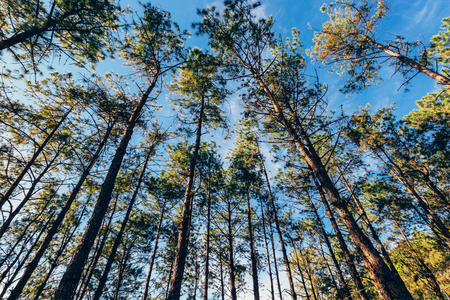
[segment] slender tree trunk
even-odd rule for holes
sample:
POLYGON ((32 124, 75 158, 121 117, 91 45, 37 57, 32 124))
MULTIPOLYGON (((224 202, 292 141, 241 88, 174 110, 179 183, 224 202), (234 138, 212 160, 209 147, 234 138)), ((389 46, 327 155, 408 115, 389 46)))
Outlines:
POLYGON ((224 279, 223 262, 223 258, 221 254, 219 252, 219 256, 220 274, 221 292, 221 300, 225 300, 225 288, 224 279))
MULTIPOLYGON (((37 222, 37 221, 47 209, 47 208, 51 201, 47 201, 44 206, 41 210, 25 227, 20 235, 16 240, 13 246, 9 248, 9 250, 7 254, 3 257, 0 263, 0 270, 12 255, 13 256, 16 252, 15 250, 17 247, 29 232, 30 227, 37 222)), ((0 278, 0 283, 2 280, 0 276, 0 278)))
POLYGON ((195 169, 197 157, 200 146, 202 130, 202 126, 204 111, 205 100, 202 96, 200 105, 199 116, 197 121, 196 138, 193 153, 190 160, 189 172, 184 199, 182 217, 179 232, 176 257, 175 255, 174 271, 167 300, 177 300, 180 298, 181 288, 185 265, 186 259, 188 253, 189 235, 191 223, 193 203, 193 188, 195 173, 195 169))
POLYGON ((73 107, 71 107, 63 116, 59 122, 55 126, 40 145, 38 147, 24 168, 2 197, 0 200, 0 208, 2 208, 4 204, 8 201, 19 184, 28 171, 29 171, 34 164, 36 160, 47 145, 51 141, 54 136, 56 132, 61 126, 72 111, 73 107))
POLYGON ((111 199, 117 175, 119 171, 135 126, 150 95, 156 84, 161 70, 157 70, 150 85, 144 93, 134 110, 130 118, 127 123, 126 129, 118 146, 103 184, 91 218, 88 223, 85 233, 70 262, 55 294, 55 300, 72 300, 84 266, 95 239, 97 235, 111 199))
POLYGON ((120 261, 118 277, 117 283, 115 288, 114 299, 114 300, 118 300, 119 296, 120 289, 122 285, 124 274, 125 268, 129 258, 132 245, 130 245, 128 250, 127 251, 126 244, 124 244, 123 256, 121 260, 120 261))
POLYGON ((100 299, 110 271, 123 236, 131 214, 134 204, 135 203, 142 183, 145 175, 149 160, 153 154, 158 141, 155 141, 151 146, 145 160, 144 165, 140 174, 137 184, 127 208, 126 214, 123 220, 119 231, 115 239, 107 260, 103 273, 100 279, 95 293, 93 299, 96 300, 100 299))
POLYGON ((27 266, 22 276, 9 296, 8 300, 18 299, 23 289, 37 267, 40 260, 49 246, 53 238, 58 231, 59 226, 61 225, 73 202, 77 197, 85 181, 89 175, 91 170, 95 164, 109 138, 112 128, 112 124, 107 130, 95 153, 91 158, 88 164, 84 170, 79 180, 69 196, 54 222, 52 224, 40 246, 30 263, 27 266))
POLYGON ((204 294, 203 299, 206 300, 208 299, 208 287, 209 271, 209 267, 210 245, 210 235, 211 213, 211 188, 210 184, 211 178, 210 174, 208 174, 207 199, 207 223, 206 234, 205 267, 204 289, 204 294))
POLYGON ((237 300, 237 295, 235 279, 234 253, 233 237, 232 216, 232 212, 230 200, 229 198, 227 202, 228 220, 228 234, 227 239, 228 237, 229 255, 229 269, 230 275, 231 295, 231 299, 233 300, 237 300))
MULTIPOLYGON (((335 279, 335 276, 332 271, 330 264, 329 265, 328 260, 325 255, 322 243, 320 245, 320 253, 323 260, 327 268, 331 278, 334 286, 335 286, 336 291, 339 291, 340 289, 339 285, 335 279)), ((346 296, 345 296, 346 298, 348 297, 346 296)))
POLYGON ((310 264, 310 262, 308 258, 308 253, 306 253, 306 255, 302 253, 300 248, 297 248, 297 252, 300 253, 301 257, 305 258, 306 264, 306 272, 308 276, 308 280, 309 280, 311 285, 311 289, 314 300, 318 300, 318 296, 316 292, 316 289, 314 283, 311 269, 310 264))
POLYGON ((91 270, 89 274, 84 283, 84 287, 82 290, 81 294, 78 298, 78 299, 82 300, 92 277, 96 266, 101 257, 109 235, 109 233, 113 231, 111 224, 116 211, 119 195, 117 195, 115 199, 114 203, 108 222, 104 228, 105 233, 104 234, 97 248, 94 253, 94 257, 92 261, 92 267, 86 269, 91 270))
MULTIPOLYGON (((295 246, 294 248, 295 260, 297 267, 301 280, 302 285, 305 292, 305 297, 306 295, 307 300, 310 300, 310 296, 308 290, 303 272, 298 255, 298 252, 295 246)), ((293 244, 293 241, 292 242, 293 244)))
POLYGON ((398 181, 401 182, 408 191, 416 200, 420 207, 424 210, 426 214, 430 219, 433 224, 439 231, 447 239, 447 243, 450 242, 450 231, 437 214, 429 206, 417 192, 416 190, 409 182, 401 168, 395 163, 384 149, 378 148, 385 156, 389 160, 390 164, 386 163, 388 162, 382 158, 380 154, 375 152, 376 156, 380 159, 398 181))
POLYGON ((17 215, 25 205, 31 198, 33 195, 35 189, 42 178, 48 171, 53 164, 57 157, 59 157, 60 151, 59 149, 52 159, 45 167, 35 180, 33 182, 24 198, 14 210, 8 217, 2 225, 0 229, 0 240, 9 227, 11 223, 17 215))
POLYGON ((6 267, 2 272, 0 276, 0 283, 2 283, 16 263, 19 261, 21 256, 24 251, 26 251, 28 244, 33 242, 32 241, 33 239, 36 234, 40 235, 44 231, 37 229, 30 233, 30 235, 23 241, 22 245, 18 251, 14 251, 18 244, 17 242, 13 249, 7 254, 8 258, 6 258, 5 258, 4 262, 6 262, 9 257, 11 257, 15 255, 14 259, 8 263, 6 267))
POLYGON ((77 9, 73 9, 66 11, 60 15, 56 17, 52 16, 53 10, 54 12, 54 7, 52 7, 51 11, 46 21, 42 25, 38 26, 33 26, 19 33, 15 33, 10 37, 0 40, 0 51, 14 46, 36 36, 39 36, 43 34, 48 31, 51 31, 53 27, 57 25, 61 21, 67 18, 82 11, 77 9))
POLYGON ((430 178, 428 171, 427 169, 425 174, 424 172, 423 174, 423 178, 426 183, 435 194, 440 199, 441 203, 445 205, 448 208, 446 209, 450 209, 450 204, 447 197, 444 194, 438 187, 430 178))
POLYGON ((362 283, 361 279, 357 270, 353 259, 348 248, 334 216, 322 189, 314 175, 312 177, 317 188, 319 192, 320 198, 324 206, 333 228, 336 234, 340 247, 342 251, 351 275, 354 282, 358 290, 359 295, 362 300, 369 300, 369 298, 362 283))
MULTIPOLYGON (((48 281, 53 273, 54 270, 58 267, 59 263, 58 261, 61 256, 65 250, 66 248, 72 240, 79 226, 84 215, 87 210, 87 206, 84 206, 84 207, 76 223, 77 224, 65 239, 63 237, 63 240, 55 256, 52 261, 49 269, 46 273, 44 280, 40 283, 35 294, 34 299, 34 300, 38 300, 40 297, 46 286, 48 281)), ((66 231, 70 231, 70 227, 69 229, 66 231)))
POLYGON ((260 203, 261 207, 261 214, 263 231, 265 248, 268 267, 269 278, 270 282, 270 290, 271 300, 275 300, 275 295, 273 279, 272 274, 271 263, 268 244, 266 228, 265 215, 262 199, 260 203))
POLYGON ((159 220, 158 227, 155 239, 151 258, 149 268, 148 274, 146 280, 144 292, 142 299, 143 300, 147 300, 148 295, 149 291, 149 285, 154 264, 156 257, 158 245, 159 238, 162 226, 163 218, 165 210, 167 199, 164 199, 164 201, 162 209, 159 220))
POLYGON ((250 199, 250 193, 248 185, 246 190, 247 198, 247 217, 248 225, 249 237, 251 264, 252 270, 253 288, 254 298, 255 300, 259 300, 259 291, 258 274, 257 270, 256 251, 254 243, 254 240, 252 224, 251 212, 250 199))
MULTIPOLYGON (((318 225, 328 249, 330 255, 337 271, 339 280, 341 283, 346 299, 353 299, 344 277, 338 261, 334 253, 334 251, 329 240, 328 234, 327 233, 323 225, 322 220, 319 215, 316 207, 310 195, 308 193, 308 196, 310 203, 312 209, 315 215, 317 222, 318 225)), ((333 278, 334 280, 334 276, 332 276, 333 278)))
POLYGON ((369 229, 373 237, 380 249, 383 255, 383 256, 391 270, 392 271, 396 274, 396 276, 400 277, 397 270, 394 265, 388 253, 380 239, 375 229, 372 225, 372 223, 368 217, 363 206, 346 179, 338 166, 338 170, 341 177, 346 187, 357 206, 360 211, 362 217, 369 229))
POLYGON ((9 279, 3 286, 3 290, 1 294, 0 295, 0 299, 4 299, 5 294, 9 287, 14 281, 14 280, 22 268, 28 258, 34 249, 37 245, 41 237, 48 227, 49 223, 50 223, 51 217, 50 217, 48 221, 44 224, 43 228, 40 232, 38 236, 29 249, 25 255, 23 260, 19 263, 14 272, 9 278, 9 279))
POLYGON ((267 186, 268 188, 270 204, 271 204, 271 209, 275 223, 275 226, 277 231, 282 252, 284 265, 285 265, 290 288, 290 293, 293 300, 297 300, 297 295, 295 291, 294 283, 291 268, 289 262, 286 248, 284 242, 278 216, 278 212, 276 207, 274 198, 271 189, 269 178, 267 173, 262 155, 259 149, 259 145, 257 143, 258 149, 260 156, 261 164, 266 181, 267 186))
POLYGON ((283 300, 282 293, 281 285, 280 280, 278 269, 278 265, 277 260, 275 248, 273 232, 272 226, 269 223, 270 238, 271 242, 272 254, 274 258, 274 266, 277 283, 277 287, 280 300, 283 300))

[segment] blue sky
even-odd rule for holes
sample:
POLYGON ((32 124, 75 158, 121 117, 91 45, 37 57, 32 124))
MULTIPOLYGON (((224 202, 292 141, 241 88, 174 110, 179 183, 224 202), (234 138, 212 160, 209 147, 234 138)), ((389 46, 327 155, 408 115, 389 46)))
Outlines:
MULTIPOLYGON (((393 70, 384 67, 381 74, 385 81, 378 86, 372 87, 359 94, 347 98, 338 91, 342 86, 341 79, 334 74, 330 74, 327 67, 318 63, 308 66, 310 73, 317 69, 321 81, 329 85, 328 97, 331 109, 336 109, 343 103, 345 112, 349 114, 367 103, 371 103, 374 109, 388 106, 392 102, 396 102, 400 117, 415 108, 415 101, 434 89, 435 82, 426 76, 421 74, 414 78, 409 92, 405 93, 401 86, 403 78, 397 74, 391 78, 393 70)), ((388 1, 390 9, 385 20, 380 25, 377 37, 380 42, 393 39, 395 35, 401 35, 410 41, 419 40, 427 43, 431 37, 438 32, 443 18, 449 15, 450 9, 446 0, 417 0, 413 1, 401 0, 388 1)), ((312 47, 313 28, 320 28, 322 23, 327 20, 327 15, 320 12, 319 8, 327 1, 312 1, 300 0, 296 1, 288 0, 280 0, 278 1, 261 1, 262 6, 257 12, 261 17, 273 16, 275 21, 275 30, 282 36, 289 36, 291 28, 295 27, 301 31, 301 39, 305 48, 312 47)), ((222 1, 190 0, 182 1, 170 0, 152 2, 153 4, 171 12, 173 20, 177 22, 181 28, 188 28, 192 33, 191 23, 200 20, 196 13, 196 9, 214 5, 222 7, 222 1)), ((207 48, 204 39, 199 39, 193 35, 188 44, 207 48)), ((131 7, 136 7, 134 2, 131 7)))

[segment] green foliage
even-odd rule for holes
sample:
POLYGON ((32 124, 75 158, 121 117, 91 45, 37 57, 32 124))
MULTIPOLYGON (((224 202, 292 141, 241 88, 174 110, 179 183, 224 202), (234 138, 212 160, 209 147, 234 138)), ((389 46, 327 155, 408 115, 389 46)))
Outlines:
POLYGON ((449 74, 450 56, 450 16, 442 19, 443 24, 441 27, 443 30, 436 35, 431 38, 431 45, 429 51, 430 55, 432 56, 435 61, 443 66, 442 72, 449 74))
POLYGON ((333 68, 341 75, 345 75, 346 79, 343 91, 349 93, 361 90, 361 89, 379 81, 378 74, 380 67, 378 60, 376 58, 380 51, 377 48, 370 44, 369 39, 374 39, 379 22, 384 18, 388 10, 386 1, 371 0, 359 1, 349 1, 337 1, 321 8, 321 10, 326 11, 330 19, 322 25, 322 29, 314 34, 314 46, 309 53, 315 59, 324 63, 322 64, 334 64, 333 68))
POLYGON ((67 56, 80 66, 87 62, 93 64, 106 58, 107 51, 112 54, 115 46, 112 42, 112 32, 118 28, 118 15, 121 11, 120 7, 111 1, 107 0, 96 1, 92 0, 18 1, 4 0, 0 4, 0 17, 2 25, 0 29, 0 50, 8 50, 14 59, 18 60, 23 66, 25 72, 30 65, 32 70, 36 70, 43 59, 47 59, 53 55, 67 56))

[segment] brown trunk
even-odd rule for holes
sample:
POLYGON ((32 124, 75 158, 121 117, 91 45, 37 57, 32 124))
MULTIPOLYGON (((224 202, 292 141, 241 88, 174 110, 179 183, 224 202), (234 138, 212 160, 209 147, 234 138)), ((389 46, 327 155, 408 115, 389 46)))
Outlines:
POLYGON ((360 211, 361 215, 362 218, 368 227, 373 237, 380 249, 382 253, 384 258, 387 262, 389 267, 390 267, 391 271, 393 271, 396 276, 400 277, 397 270, 392 262, 388 253, 380 239, 376 231, 366 213, 364 208, 356 195, 344 176, 339 167, 338 166, 338 170, 341 177, 346 187, 357 206, 360 211))
POLYGON ((334 274, 332 271, 331 267, 328 262, 328 260, 325 255, 322 243, 320 243, 320 253, 323 260, 327 268, 330 275, 330 277, 337 292, 338 291, 340 290, 339 285, 336 281, 335 278, 334 274))
MULTIPOLYGON (((315 288, 311 269, 310 264, 309 258, 308 257, 308 253, 305 255, 302 253, 300 248, 297 248, 297 252, 300 253, 301 257, 305 258, 306 264, 305 262, 306 267, 306 271, 308 276, 309 282, 310 280, 311 289, 314 300, 318 300, 318 296, 315 288)), ((296 248, 295 244, 294 246, 294 250, 296 248)))
MULTIPOLYGON (((108 223, 105 228, 105 232, 102 238, 99 236, 100 242, 98 246, 95 250, 92 261, 90 265, 87 269, 87 275, 83 278, 79 293, 76 298, 79 299, 83 299, 85 293, 92 277, 95 269, 100 258, 110 230, 111 228, 111 223, 116 209, 117 201, 117 197, 110 217, 108 223)), ((82 215, 83 215, 89 204, 85 204, 82 215)), ((78 221, 81 222, 81 216, 78 221)))
POLYGON ((34 297, 34 300, 38 300, 39 299, 47 284, 47 283, 51 276, 53 272, 59 264, 58 260, 61 256, 66 248, 69 244, 74 236, 85 213, 87 209, 87 206, 85 206, 82 211, 79 217, 78 218, 77 226, 74 227, 72 231, 63 241, 58 250, 58 251, 53 259, 53 260, 49 269, 46 273, 44 280, 38 285, 37 290, 34 297))
POLYGON ((27 266, 22 276, 10 294, 8 300, 17 299, 31 276, 38 265, 40 260, 49 246, 54 236, 58 231, 59 227, 63 221, 73 202, 77 197, 85 181, 89 175, 91 170, 99 157, 109 137, 112 130, 112 125, 107 130, 95 153, 91 158, 88 165, 84 170, 80 178, 60 212, 48 231, 38 250, 31 261, 27 266))
POLYGON ((177 300, 180 298, 182 281, 183 277, 186 259, 188 253, 189 235, 191 223, 194 193, 193 192, 193 188, 195 176, 195 169, 198 152, 200 147, 205 100, 203 96, 200 103, 199 117, 197 121, 196 138, 193 152, 190 161, 189 172, 184 199, 182 217, 179 232, 177 248, 174 265, 174 270, 168 297, 167 300, 177 300))
POLYGON ((56 159, 59 155, 60 154, 60 150, 58 150, 58 151, 52 159, 45 167, 35 180, 33 182, 24 198, 14 210, 3 223, 0 229, 0 240, 9 227, 11 223, 17 215, 25 205, 31 198, 33 195, 35 189, 42 178, 48 171, 53 164, 56 159))
MULTIPOLYGON (((353 299, 350 291, 345 280, 341 269, 338 261, 334 253, 334 251, 329 240, 328 234, 327 233, 323 225, 322 220, 319 215, 317 211, 317 209, 310 195, 308 195, 309 201, 316 218, 317 222, 318 225, 327 246, 330 255, 337 271, 339 280, 342 286, 344 293, 346 299, 353 299)), ((331 277, 334 279, 334 276, 331 277)))
POLYGON ((20 260, 21 255, 26 251, 28 244, 32 242, 34 237, 36 234, 40 235, 44 231, 37 229, 32 232, 31 232, 29 236, 23 240, 22 246, 17 250, 16 248, 17 246, 23 238, 25 234, 21 236, 21 239, 14 246, 5 258, 3 262, 4 265, 6 262, 6 268, 1 272, 0 279, 0 283, 2 283, 16 263, 20 260), (13 256, 15 256, 14 259, 8 261, 8 259, 13 256))
POLYGON ((0 209, 7 202, 12 195, 14 191, 19 184, 23 178, 33 165, 39 156, 46 146, 54 136, 56 132, 64 122, 74 107, 71 107, 63 116, 59 122, 55 126, 52 130, 38 147, 24 168, 9 188, 2 197, 0 201, 0 209))
POLYGON ((159 78, 160 70, 157 70, 150 85, 144 93, 134 110, 127 124, 125 131, 117 148, 104 182, 101 189, 92 215, 89 221, 85 232, 79 245, 75 251, 74 255, 65 272, 57 290, 56 289, 54 300, 71 300, 73 297, 80 278, 82 271, 100 227, 110 202, 117 175, 119 171, 135 126, 149 97, 159 78))
POLYGON ((231 295, 231 299, 233 300, 237 300, 237 295, 235 279, 234 253, 233 238, 232 214, 232 212, 230 200, 229 198, 227 202, 228 220, 228 232, 227 237, 228 235, 229 257, 229 269, 230 275, 231 295))
POLYGON ((219 257, 220 271, 220 275, 221 293, 221 300, 225 300, 225 289, 224 278, 223 263, 223 259, 221 254, 219 252, 219 257))
POLYGON ((438 82, 442 83, 443 85, 450 86, 450 78, 442 75, 430 69, 425 66, 420 64, 413 60, 393 50, 386 46, 381 44, 366 36, 362 35, 366 41, 384 52, 394 58, 400 61, 401 63, 406 64, 422 73, 427 75, 432 78, 438 82))
POLYGON ((272 274, 271 263, 268 244, 266 228, 265 215, 262 199, 261 201, 261 213, 263 232, 264 242, 265 246, 266 254, 268 269, 270 284, 270 290, 271 300, 275 300, 275 295, 273 279, 272 274))
MULTIPOLYGON (((102 256, 104 247, 108 238, 109 234, 112 230, 112 221, 116 211, 119 195, 116 196, 114 203, 108 222, 104 228, 105 232, 101 238, 101 231, 100 231, 98 244, 94 251, 93 258, 90 264, 87 268, 87 277, 83 287, 81 295, 77 296, 77 299, 83 299, 84 294, 87 290, 86 287, 88 286, 97 264, 101 257, 102 256)), ((82 284, 80 287, 81 290, 83 282, 85 280, 81 280, 82 284)))
POLYGON ((14 272, 9 278, 9 279, 3 286, 3 290, 1 294, 0 295, 0 299, 4 299, 4 296, 10 285, 14 282, 16 277, 22 268, 25 263, 27 259, 31 254, 34 249, 37 245, 41 237, 48 227, 49 223, 52 218, 50 217, 48 221, 44 225, 38 236, 29 249, 25 255, 22 261, 19 263, 14 272))
POLYGON ((165 210, 166 204, 167 199, 165 199, 163 205, 159 220, 157 231, 155 239, 151 258, 149 268, 148 274, 146 280, 144 292, 142 299, 143 300, 147 300, 148 295, 149 291, 149 285, 151 278, 152 271, 156 257, 158 245, 159 238, 162 226, 163 218, 165 210))
MULTIPOLYGON (((17 253, 16 249, 18 246, 29 232, 30 227, 35 224, 36 224, 37 221, 47 209, 47 208, 51 201, 47 201, 44 206, 39 213, 37 213, 35 217, 23 228, 22 232, 11 247, 10 247, 8 252, 4 256, 0 262, 0 269, 2 268, 5 263, 9 260, 11 256, 15 255, 17 253)), ((0 276, 0 278, 0 283, 2 280, 0 276)))
POLYGON ((120 290, 123 280, 125 268, 129 258, 132 245, 128 246, 130 247, 127 251, 126 245, 125 243, 122 258, 120 261, 119 268, 117 283, 115 288, 114 299, 114 300, 118 300, 119 298, 119 294, 120 290))
POLYGON ((145 175, 148 163, 150 158, 153 154, 158 141, 155 140, 151 146, 145 160, 144 165, 140 174, 137 184, 127 208, 126 214, 123 220, 119 231, 114 241, 112 248, 110 252, 102 275, 98 283, 93 299, 96 300, 100 299, 101 296, 108 277, 108 275, 114 261, 118 248, 122 241, 123 236, 131 214, 134 204, 135 203, 142 183, 145 175))
POLYGON ((347 246, 343 236, 339 228, 335 218, 324 194, 323 191, 314 175, 312 177, 317 188, 319 192, 321 201, 324 206, 333 228, 337 237, 340 247, 342 251, 351 275, 354 282, 358 290, 361 300, 369 300, 369 298, 362 283, 361 279, 357 270, 353 259, 347 246))
POLYGON ((252 272, 251 272, 253 284, 253 288, 254 298, 255 300, 259 300, 259 290, 258 275, 257 270, 256 251, 254 243, 254 240, 252 224, 251 210, 250 201, 250 192, 248 186, 247 188, 247 216, 248 226, 249 236, 250 252, 251 264, 252 272))
POLYGON ((207 199, 207 218, 206 239, 205 268, 204 289, 204 295, 203 299, 206 300, 208 299, 208 287, 209 271, 209 267, 210 245, 210 234, 211 212, 211 193, 210 180, 211 182, 210 174, 208 174, 207 199))
POLYGON ((426 173, 423 173, 423 178, 426 183, 430 188, 439 198, 442 204, 444 204, 449 210, 450 208, 450 204, 447 198, 444 194, 430 178, 428 174, 428 169, 426 173))
POLYGON ((279 275, 278 266, 275 248, 274 240, 274 236, 272 227, 269 223, 270 238, 271 242, 272 254, 274 258, 274 264, 275 274, 277 282, 277 287, 280 300, 283 300, 280 279, 279 275))
POLYGON ((20 43, 22 43, 31 38, 34 37, 43 35, 46 31, 50 31, 61 21, 66 19, 71 16, 81 12, 79 9, 73 9, 66 11, 60 15, 56 17, 53 16, 54 9, 56 4, 53 4, 47 17, 47 20, 40 26, 34 26, 25 30, 25 31, 18 33, 14 33, 11 37, 0 40, 0 51, 5 49, 10 48, 20 43))
POLYGON ((271 189, 270 183, 267 172, 265 166, 263 158, 259 150, 259 144, 258 146, 258 151, 260 154, 261 164, 266 181, 268 189, 269 195, 269 199, 271 204, 271 208, 273 216, 275 222, 275 226, 277 231, 282 252, 284 265, 285 265, 289 283, 292 300, 297 300, 297 295, 295 291, 294 283, 287 253, 283 238, 279 220, 277 210, 271 189))

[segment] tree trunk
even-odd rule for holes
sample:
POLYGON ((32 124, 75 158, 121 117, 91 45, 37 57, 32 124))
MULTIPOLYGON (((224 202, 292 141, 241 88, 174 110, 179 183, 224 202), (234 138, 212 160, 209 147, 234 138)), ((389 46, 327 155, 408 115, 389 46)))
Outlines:
POLYGON ((81 294, 78 298, 79 300, 83 299, 83 298, 95 269, 96 266, 102 255, 104 247, 106 244, 107 238, 108 240, 109 233, 113 231, 111 224, 115 213, 119 196, 117 194, 112 211, 110 215, 109 220, 105 227, 105 232, 103 236, 98 247, 94 252, 94 258, 91 265, 92 265, 91 270, 89 274, 84 283, 84 289, 83 289, 81 294))
POLYGON ((223 258, 221 254, 219 252, 219 258, 220 270, 220 274, 221 292, 221 300, 225 300, 225 288, 224 279, 223 262, 223 258))
POLYGON ((273 279, 272 274, 271 263, 268 244, 266 228, 265 215, 262 199, 261 202, 261 214, 263 231, 264 241, 266 252, 266 256, 267 260, 269 277, 270 283, 270 290, 271 300, 275 300, 275 295, 273 279))
POLYGON ((0 295, 0 299, 4 299, 4 296, 9 287, 14 281, 14 280, 22 268, 25 263, 27 259, 31 254, 34 249, 37 245, 41 237, 48 227, 51 219, 50 217, 49 220, 44 224, 43 228, 36 239, 31 246, 24 257, 24 259, 19 263, 14 272, 9 278, 9 279, 3 286, 3 290, 1 294, 0 295))
POLYGON ((333 228, 337 237, 340 247, 342 251, 351 275, 354 282, 357 288, 359 295, 362 300, 369 300, 369 298, 362 283, 361 279, 357 270, 353 259, 348 248, 334 216, 322 189, 314 175, 312 177, 317 188, 319 192, 321 201, 324 206, 333 228))
POLYGON ((386 151, 382 148, 377 148, 382 152, 386 158, 390 163, 389 165, 386 160, 383 159, 379 153, 375 153, 376 155, 384 164, 390 171, 395 178, 404 185, 404 186, 408 191, 416 200, 421 208, 425 211, 426 214, 430 219, 433 224, 446 239, 448 244, 450 241, 450 231, 440 218, 429 206, 417 192, 416 190, 409 182, 401 168, 393 161, 386 151))
POLYGON ((209 271, 209 267, 210 245, 210 234, 211 212, 211 190, 210 183, 211 179, 210 174, 208 174, 207 201, 207 221, 206 234, 205 267, 204 289, 204 294, 203 299, 206 300, 208 299, 208 287, 209 271))
POLYGON ((301 281, 303 288, 304 289, 307 300, 311 300, 310 299, 309 293, 307 288, 305 279, 302 268, 301 267, 298 255, 298 251, 297 251, 294 246, 295 260, 297 267, 297 269, 301 278, 301 281))
POLYGON ((366 213, 364 208, 356 195, 346 179, 338 166, 338 170, 341 177, 346 187, 361 213, 361 215, 363 219, 368 227, 373 237, 380 249, 382 253, 384 258, 387 262, 389 267, 390 267, 391 271, 393 271, 396 276, 400 277, 397 270, 394 265, 388 253, 380 239, 376 231, 366 213))
POLYGON ((251 212, 250 199, 250 192, 248 186, 246 191, 247 197, 247 218, 248 224, 250 251, 251 262, 252 272, 253 288, 254 298, 255 300, 259 300, 259 290, 258 275, 257 268, 256 251, 254 243, 254 240, 252 224, 251 212))
POLYGON ((126 214, 123 220, 119 231, 115 239, 107 260, 103 273, 98 283, 93 299, 96 300, 100 299, 110 271, 120 244, 130 217, 134 204, 135 203, 142 183, 144 178, 149 160, 153 153, 158 141, 154 141, 150 148, 145 160, 144 165, 140 174, 137 184, 127 208, 126 214))
MULTIPOLYGON (((265 166, 263 158, 259 149, 259 145, 257 144, 261 162, 262 169, 265 177, 268 190, 269 194, 269 198, 271 205, 271 209, 275 223, 275 225, 279 239, 283 257, 283 261, 285 266, 290 288, 290 293, 293 300, 297 300, 297 295, 295 291, 294 283, 287 253, 283 238, 279 220, 278 216, 278 212, 275 203, 271 189, 271 187, 267 172, 265 166)), ((281 300, 281 293, 280 298, 281 300)))
MULTIPOLYGON (((0 262, 0 270, 6 262, 7 262, 10 257, 14 255, 16 247, 17 247, 29 232, 30 227, 38 220, 47 209, 47 208, 51 201, 47 201, 44 206, 42 210, 25 226, 22 232, 15 242, 9 249, 8 253, 4 256, 0 262)), ((1 283, 1 278, 0 281, 1 283)))
POLYGON ((155 239, 151 258, 149 268, 148 274, 146 280, 144 292, 142 299, 143 300, 147 300, 149 289, 149 285, 154 264, 155 260, 156 260, 156 256, 158 245, 159 238, 160 234, 165 210, 167 199, 165 199, 163 205, 159 220, 157 231, 155 239))
POLYGON ((271 225, 269 223, 269 227, 270 235, 269 235, 271 242, 272 254, 274 258, 274 266, 277 283, 277 287, 280 300, 283 300, 280 279, 278 270, 278 266, 276 254, 273 234, 273 230, 271 225))
POLYGON ((161 70, 157 70, 150 85, 144 93, 134 110, 128 122, 124 133, 113 158, 104 182, 101 189, 92 215, 89 221, 85 232, 79 245, 75 251, 74 255, 65 272, 54 297, 55 300, 72 300, 84 266, 95 239, 97 235, 111 199, 117 175, 119 171, 135 126, 150 95, 156 84, 161 70))
POLYGON ((44 290, 53 272, 59 265, 58 261, 61 256, 66 249, 66 248, 72 240, 79 226, 84 215, 87 210, 87 204, 83 209, 79 216, 75 226, 71 233, 70 230, 71 228, 68 229, 69 235, 64 234, 62 242, 55 256, 52 261, 49 269, 46 273, 44 280, 38 285, 37 290, 34 296, 34 300, 39 300, 40 296, 44 290))
POLYGON ((14 210, 3 223, 0 229, 0 240, 9 227, 11 223, 17 215, 25 205, 31 198, 33 195, 35 189, 42 178, 48 171, 53 164, 56 159, 59 155, 60 154, 60 150, 59 149, 52 159, 45 167, 35 180, 33 182, 24 198, 14 210))
POLYGON ((91 158, 88 164, 84 170, 80 178, 60 212, 48 231, 38 250, 31 261, 27 266, 22 276, 10 294, 8 300, 17 299, 31 276, 38 265, 40 260, 49 246, 54 236, 58 231, 59 227, 62 223, 73 202, 77 197, 85 181, 89 175, 91 170, 99 157, 109 137, 112 130, 112 125, 107 130, 95 153, 91 158))
POLYGON ((430 69, 425 66, 420 64, 413 60, 393 50, 386 46, 381 44, 370 38, 364 35, 362 35, 366 41, 387 54, 396 59, 400 61, 401 63, 406 64, 424 74, 425 74, 440 83, 448 87, 450 86, 450 78, 442 75, 430 69))
POLYGON ((180 298, 181 288, 185 265, 186 259, 188 253, 189 235, 191 223, 193 203, 193 188, 195 173, 195 169, 197 157, 200 146, 202 130, 202 126, 204 111, 205 100, 203 96, 201 99, 199 115, 197 122, 196 137, 193 153, 190 160, 189 173, 186 188, 183 206, 182 218, 179 231, 177 250, 174 265, 174 271, 167 300, 177 300, 180 298))
POLYGON ((119 271, 116 287, 115 286, 114 300, 118 300, 119 299, 119 295, 120 289, 122 285, 124 275, 124 271, 127 263, 130 256, 130 250, 132 246, 132 244, 130 245, 128 250, 127 251, 126 244, 124 244, 124 247, 122 259, 120 260, 119 271))
POLYGON ((38 147, 24 168, 3 196, 0 201, 0 209, 7 202, 12 195, 14 191, 19 184, 23 178, 33 165, 39 156, 46 146, 54 136, 56 132, 64 122, 74 107, 71 107, 63 116, 59 122, 55 126, 52 130, 38 147))
POLYGON ((232 212, 230 200, 229 198, 227 202, 228 220, 228 231, 227 238, 228 236, 229 256, 229 270, 230 274, 231 296, 231 300, 237 300, 237 295, 235 279, 234 253, 233 238, 232 216, 232 212))
MULTIPOLYGON (((353 299, 350 291, 345 280, 341 269, 338 261, 334 253, 334 251, 329 240, 328 234, 327 233, 323 225, 322 220, 319 215, 316 207, 310 195, 308 193, 308 196, 310 203, 312 209, 315 215, 317 222, 318 225, 328 249, 330 255, 337 271, 339 280, 341 283, 344 294, 346 299, 353 299)), ((334 276, 331 277, 334 278, 334 276)))

